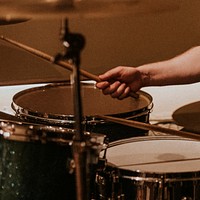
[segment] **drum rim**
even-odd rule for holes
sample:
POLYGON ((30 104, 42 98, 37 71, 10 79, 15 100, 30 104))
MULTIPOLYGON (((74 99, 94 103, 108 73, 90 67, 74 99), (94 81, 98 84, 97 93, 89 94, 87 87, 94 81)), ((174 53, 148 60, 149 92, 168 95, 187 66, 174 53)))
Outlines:
POLYGON ((118 169, 120 174, 121 174, 121 177, 127 179, 134 181, 138 181, 153 182, 159 182, 164 181, 164 183, 171 183, 189 181, 199 181, 200 179, 200 171, 182 172, 170 172, 166 173, 148 172, 138 170, 132 171, 130 170, 118 169))
MULTIPOLYGON (((36 120, 42 119, 44 122, 48 123, 52 120, 56 120, 58 124, 71 124, 75 123, 74 115, 68 114, 60 114, 44 113, 27 108, 24 108, 19 105, 17 105, 16 100, 20 97, 29 92, 33 92, 39 90, 45 90, 49 88, 60 87, 66 86, 70 86, 69 82, 65 83, 53 83, 43 86, 36 87, 23 90, 15 94, 12 99, 13 99, 11 106, 14 111, 16 112, 16 116, 24 118, 28 118, 36 120)), ((139 113, 147 111, 148 111, 149 114, 153 106, 153 99, 151 95, 144 91, 140 90, 138 93, 142 95, 148 99, 148 102, 146 106, 140 109, 137 109, 132 111, 128 111, 123 113, 119 113, 111 115, 111 116, 120 117, 125 117, 128 115, 132 115, 133 117, 139 113)), ((83 117, 83 121, 91 122, 91 123, 99 121, 99 119, 94 116, 90 115, 88 115, 83 117)), ((88 83, 82 82, 82 85, 90 86, 91 85, 95 85, 95 83, 88 83)))
MULTIPOLYGON (((17 141, 22 142, 32 142, 49 143, 49 142, 53 143, 66 144, 68 145, 73 143, 73 139, 75 135, 75 129, 73 129, 57 126, 48 125, 32 123, 22 121, 18 121, 10 120, 0 119, 0 136, 7 140, 17 141)), ((88 132, 86 131, 84 132, 84 136, 87 140, 87 138, 93 138, 92 142, 96 142, 102 145, 103 145, 104 141, 106 137, 104 134, 88 132)))
POLYGON ((149 136, 133 137, 120 140, 114 141, 110 143, 108 148, 123 144, 125 144, 135 142, 145 141, 156 140, 163 140, 167 138, 167 140, 179 140, 192 141, 196 141, 198 140, 187 138, 177 136, 169 135, 158 135, 154 136, 149 136))

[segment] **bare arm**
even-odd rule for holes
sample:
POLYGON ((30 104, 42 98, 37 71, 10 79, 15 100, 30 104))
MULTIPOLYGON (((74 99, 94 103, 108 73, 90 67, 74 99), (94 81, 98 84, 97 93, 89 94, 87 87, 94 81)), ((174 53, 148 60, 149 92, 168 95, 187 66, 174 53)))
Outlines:
POLYGON ((156 63, 148 64, 138 67, 138 69, 143 76, 144 83, 143 87, 146 86, 157 86, 170 85, 183 84, 187 84, 196 82, 200 81, 200 45, 199 47, 195 47, 178 56, 168 60, 156 63), (145 77, 146 76, 149 78, 144 79, 145 77))
POLYGON ((101 89, 104 94, 110 94, 113 98, 117 98, 122 99, 128 96, 129 92, 132 91, 136 92, 143 87, 152 86, 177 85, 175 84, 187 84, 196 82, 200 81, 200 46, 191 49, 180 55, 168 60, 155 63, 146 64, 138 67, 119 66, 110 70, 103 74, 98 77, 103 81, 97 83, 97 87, 101 89))

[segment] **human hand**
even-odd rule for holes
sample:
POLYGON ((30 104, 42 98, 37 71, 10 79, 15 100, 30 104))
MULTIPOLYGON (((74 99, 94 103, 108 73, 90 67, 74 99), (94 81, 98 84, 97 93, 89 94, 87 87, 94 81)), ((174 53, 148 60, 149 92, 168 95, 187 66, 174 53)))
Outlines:
POLYGON ((112 69, 101 75, 99 75, 99 77, 101 81, 96 84, 96 87, 102 90, 103 94, 107 95, 111 95, 111 97, 121 99, 123 99, 129 96, 130 92, 137 92, 142 86, 142 76, 140 72, 137 68, 133 67, 123 66, 119 66, 112 69))

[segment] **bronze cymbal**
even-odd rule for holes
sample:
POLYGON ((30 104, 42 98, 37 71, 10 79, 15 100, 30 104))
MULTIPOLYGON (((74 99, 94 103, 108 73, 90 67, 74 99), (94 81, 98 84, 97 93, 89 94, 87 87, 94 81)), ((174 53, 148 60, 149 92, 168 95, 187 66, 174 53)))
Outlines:
POLYGON ((200 133, 200 101, 185 105, 179 108, 174 112, 172 116, 174 120, 178 125, 183 126, 186 130, 191 131, 196 133, 200 133))
POLYGON ((80 17, 100 17, 117 15, 124 14, 131 14, 136 15, 142 13, 149 13, 162 12, 172 10, 179 8, 180 4, 179 0, 167 0, 169 1, 157 0, 152 1, 150 0, 145 0, 141 1, 137 0, 47 0, 17 0, 19 1, 13 0, 0 0, 1 7, 0 8, 0 15, 3 16, 16 18, 21 17, 35 18, 40 17, 80 17))
POLYGON ((10 19, 0 18, 0 25, 7 25, 16 24, 28 21, 30 19, 22 18, 18 18, 10 19))

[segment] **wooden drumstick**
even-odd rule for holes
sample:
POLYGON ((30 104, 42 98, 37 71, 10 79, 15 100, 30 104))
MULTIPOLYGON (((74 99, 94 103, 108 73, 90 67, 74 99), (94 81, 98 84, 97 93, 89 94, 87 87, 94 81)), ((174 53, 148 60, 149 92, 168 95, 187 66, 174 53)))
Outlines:
MULTIPOLYGON (((48 54, 41 51, 28 46, 13 40, 3 36, 1 36, 0 39, 4 40, 5 41, 22 49, 25 50, 30 53, 39 57, 52 63, 53 62, 58 65, 71 71, 73 71, 74 66, 71 64, 61 60, 59 60, 55 62, 53 61, 55 60, 53 56, 48 55, 48 54)), ((96 80, 94 81, 99 82, 101 81, 99 77, 98 76, 88 72, 82 69, 80 69, 80 74, 83 76, 92 80, 96 80)), ((129 95, 135 98, 137 98, 140 96, 137 93, 131 92, 130 91, 129 95)))
POLYGON ((182 137, 187 138, 198 140, 200 140, 200 136, 199 134, 189 133, 191 132, 179 131, 162 127, 155 125, 150 124, 142 122, 135 121, 131 120, 124 119, 110 116, 101 115, 97 115, 98 118, 101 118, 108 121, 117 123, 128 126, 145 130, 149 130, 156 131, 168 134, 182 137))

